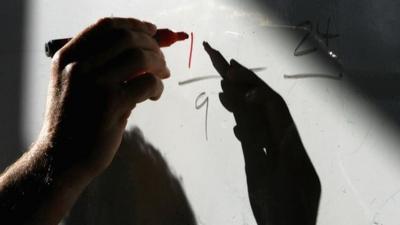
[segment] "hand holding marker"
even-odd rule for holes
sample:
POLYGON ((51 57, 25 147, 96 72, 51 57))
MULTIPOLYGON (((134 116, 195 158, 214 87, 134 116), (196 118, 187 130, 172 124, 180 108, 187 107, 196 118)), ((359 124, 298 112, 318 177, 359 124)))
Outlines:
MULTIPOLYGON (((186 39, 190 36, 186 33, 184 32, 174 32, 168 29, 158 29, 156 33, 153 37, 156 40, 160 47, 168 47, 178 41, 181 41, 186 39)), ((66 38, 64 39, 58 39, 52 40, 46 43, 45 48, 46 55, 49 57, 53 57, 56 52, 72 39, 73 38, 66 38)))

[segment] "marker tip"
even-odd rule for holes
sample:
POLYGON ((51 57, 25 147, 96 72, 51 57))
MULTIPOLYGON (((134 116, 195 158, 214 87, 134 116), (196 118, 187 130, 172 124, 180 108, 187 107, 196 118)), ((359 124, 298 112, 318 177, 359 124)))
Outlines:
POLYGON ((183 32, 177 32, 178 38, 180 40, 184 40, 189 38, 189 35, 187 33, 183 32))

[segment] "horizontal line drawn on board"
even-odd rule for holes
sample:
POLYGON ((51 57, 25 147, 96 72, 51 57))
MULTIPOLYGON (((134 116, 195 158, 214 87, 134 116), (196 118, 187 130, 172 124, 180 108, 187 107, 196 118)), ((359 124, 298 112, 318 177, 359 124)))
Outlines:
POLYGON ((304 73, 300 74, 285 74, 282 76, 286 79, 294 79, 311 78, 326 78, 331 79, 338 80, 342 79, 343 75, 344 74, 340 73, 337 75, 332 74, 312 73, 304 73))
MULTIPOLYGON (((342 64, 338 58, 337 54, 329 48, 330 40, 339 38, 341 36, 339 34, 330 32, 332 27, 332 21, 330 17, 326 20, 326 30, 321 32, 321 24, 319 19, 316 23, 309 20, 304 21, 295 26, 291 25, 285 25, 271 24, 265 25, 262 27, 271 28, 286 29, 296 31, 304 31, 305 33, 295 48, 293 54, 294 56, 299 57, 314 53, 318 51, 318 46, 322 49, 333 62, 335 64, 340 68, 342 68, 342 64), (308 48, 303 47, 307 41, 308 40, 315 39, 317 46, 312 47, 308 48)), ((341 79, 345 75, 342 73, 337 75, 333 74, 315 73, 300 73, 298 74, 290 74, 292 75, 285 74, 282 76, 286 79, 315 78, 341 79)))
MULTIPOLYGON (((211 79, 221 79, 223 78, 219 75, 205 75, 207 76, 202 76, 185 80, 183 81, 178 82, 178 85, 182 86, 188 84, 200 81, 211 79)), ((266 70, 266 67, 256 67, 254 68, 250 68, 250 70, 254 72, 258 72, 266 70)))

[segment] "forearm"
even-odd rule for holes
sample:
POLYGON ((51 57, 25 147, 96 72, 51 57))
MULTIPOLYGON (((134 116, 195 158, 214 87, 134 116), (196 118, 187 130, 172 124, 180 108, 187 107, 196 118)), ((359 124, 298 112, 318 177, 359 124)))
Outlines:
POLYGON ((63 165, 66 163, 58 163, 59 160, 55 155, 56 150, 35 145, 5 172, 0 176, 0 216, 3 221, 12 221, 13 224, 39 224, 43 225, 58 224, 64 215, 72 206, 82 191, 91 179, 87 176, 77 170, 62 168, 55 165, 63 165))
POLYGON ((150 23, 131 18, 113 18, 102 18, 84 30, 70 41, 53 57, 45 120, 39 140, 44 141, 36 145, 25 154, 0 177, 0 218, 4 221, 10 221, 14 224, 38 224, 42 225, 57 224, 74 203, 78 196, 92 179, 103 172, 110 164, 121 143, 122 136, 130 113, 138 104, 148 99, 155 100, 159 99, 163 91, 162 79, 168 78, 170 73, 159 45, 154 38, 158 28, 150 23), (52 144, 44 143, 46 140, 52 144))

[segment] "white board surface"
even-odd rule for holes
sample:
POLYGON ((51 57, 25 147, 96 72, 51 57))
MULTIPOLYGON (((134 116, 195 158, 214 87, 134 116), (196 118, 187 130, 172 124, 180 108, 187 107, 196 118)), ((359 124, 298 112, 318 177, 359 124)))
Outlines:
MULTIPOLYGON (((218 79, 211 79, 180 86, 179 82, 198 77, 217 74, 201 45, 202 40, 206 40, 229 59, 234 58, 249 68, 264 67, 266 69, 256 73, 286 100, 306 148, 321 181, 322 189, 317 225, 398 224, 400 217, 400 184, 399 143, 397 129, 389 119, 382 115, 366 96, 348 82, 349 78, 345 72, 342 79, 309 78, 301 79, 285 79, 283 75, 311 73, 338 74, 324 54, 312 54, 302 57, 293 57, 293 52, 300 41, 289 34, 297 32, 274 27, 278 25, 285 25, 287 21, 279 21, 252 1, 175 0, 169 1, 131 1, 125 0, 103 1, 59 1, 29 0, 25 49, 25 69, 24 138, 27 145, 36 138, 42 122, 51 60, 45 57, 43 50, 44 43, 51 39, 71 36, 98 19, 106 16, 133 17, 153 22, 158 26, 194 33, 194 43, 192 67, 188 69, 189 40, 163 50, 172 75, 164 84, 166 90, 158 102, 147 102, 137 106, 130 119, 129 126, 137 126, 143 131, 145 138, 160 150, 177 176, 182 177, 182 183, 199 224, 256 224, 248 201, 243 159, 240 143, 234 136, 232 129, 235 124, 232 114, 224 109, 217 98, 221 90, 218 79), (207 141, 205 135, 205 108, 195 110, 195 99, 203 91, 209 99, 207 130, 207 141)), ((344 67, 381 70, 370 64, 357 61, 357 54, 346 48, 352 44, 358 46, 348 33, 351 22, 343 19, 343 11, 348 10, 343 4, 336 5, 332 3, 323 9, 332 16, 332 23, 336 23, 335 32, 342 34, 340 38, 331 40, 331 47, 343 55, 344 67)), ((315 19, 316 14, 304 14, 296 23, 315 19)), ((381 45, 391 47, 394 42, 390 39, 383 39, 381 45)), ((281 13, 294 14, 298 13, 292 8, 281 13)), ((395 67, 386 66, 390 72, 397 72, 395 67)), ((282 6, 293 4, 287 0, 282 6)), ((360 16, 366 15, 353 11, 360 16)), ((301 33, 294 37, 302 37, 301 33)), ((366 79, 380 79, 375 77, 366 79)))

